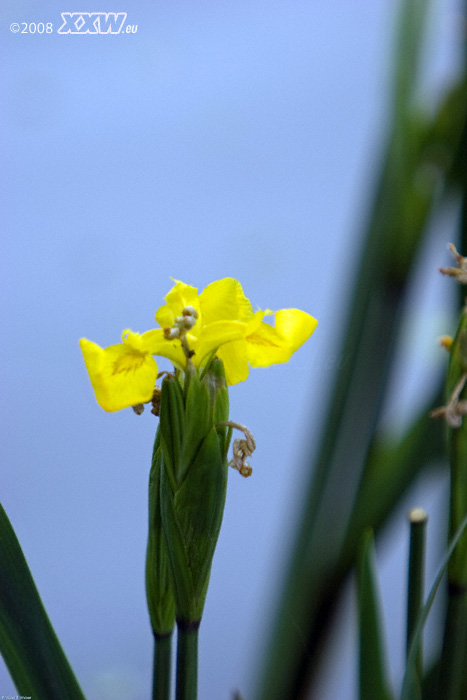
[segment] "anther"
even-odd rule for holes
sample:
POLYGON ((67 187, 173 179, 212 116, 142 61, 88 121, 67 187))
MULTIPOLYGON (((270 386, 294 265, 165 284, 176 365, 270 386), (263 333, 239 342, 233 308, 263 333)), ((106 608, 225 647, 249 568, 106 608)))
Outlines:
POLYGON ((195 318, 196 320, 198 317, 198 313, 196 309, 194 307, 190 306, 186 306, 182 311, 182 315, 185 316, 191 316, 195 318))
POLYGON ((175 339, 180 337, 180 328, 178 327, 168 327, 163 329, 164 331, 164 337, 169 340, 175 339))

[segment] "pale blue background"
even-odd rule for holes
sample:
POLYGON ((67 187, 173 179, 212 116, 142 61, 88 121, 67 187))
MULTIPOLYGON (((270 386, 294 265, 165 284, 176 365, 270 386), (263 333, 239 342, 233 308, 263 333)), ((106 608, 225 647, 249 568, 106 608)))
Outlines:
MULTIPOLYGON (((0 26, 3 65, 1 113, 3 198, 2 287, 2 501, 17 532, 50 617, 89 700, 142 700, 149 697, 152 646, 144 595, 147 478, 156 419, 148 412, 139 418, 129 410, 107 415, 95 403, 77 343, 83 335, 103 345, 118 342, 123 327, 142 332, 153 327, 153 316, 175 277, 199 287, 227 275, 238 278, 254 305, 276 309, 296 305, 320 319, 316 334, 287 365, 252 372, 248 381, 231 389, 231 418, 250 426, 258 444, 249 481, 232 472, 222 533, 216 553, 200 641, 200 700, 220 700, 239 688, 247 699, 253 696, 257 663, 262 657, 262 634, 282 579, 282 568, 307 471, 303 459, 322 419, 332 377, 339 362, 336 343, 342 325, 364 212, 372 191, 388 109, 387 88, 394 4, 377 0, 349 2, 264 0, 151 2, 66 4, 62 2, 4 2, 0 26), (129 24, 138 24, 137 34, 117 36, 12 35, 10 22, 60 22, 60 11, 127 11, 129 24)), ((404 363, 397 372, 408 398, 440 358, 432 339, 452 329, 435 264, 448 262, 443 245, 452 238, 451 219, 447 214, 429 267, 420 273, 433 281, 425 302, 415 294, 405 352, 419 371, 418 385, 404 363)), ((401 508, 397 535, 383 560, 385 602, 394 610, 388 617, 392 671, 397 681, 402 664, 405 535, 401 508)), ((450 72, 459 31, 454 2, 438 2, 433 25, 428 90, 432 95, 450 72)), ((354 698, 354 633, 349 626, 329 681, 322 687, 322 700, 354 698)), ((444 488, 434 481, 421 487, 416 504, 440 510, 444 488)), ((4 667, 0 665, 0 694, 16 694, 4 667)), ((405 410, 398 391, 388 415, 397 423, 405 410)))

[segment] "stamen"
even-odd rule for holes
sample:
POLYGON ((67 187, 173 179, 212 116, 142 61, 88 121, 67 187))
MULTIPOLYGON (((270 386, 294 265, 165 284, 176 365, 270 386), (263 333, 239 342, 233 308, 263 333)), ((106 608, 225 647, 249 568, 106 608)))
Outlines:
POLYGON ((245 426, 229 420, 220 422, 215 426, 225 426, 237 429, 243 432, 246 439, 235 439, 233 443, 233 459, 229 462, 229 466, 239 471, 242 476, 249 477, 252 473, 252 469, 246 457, 250 457, 256 448, 256 444, 253 435, 245 426))
POLYGON ((187 332, 191 330, 196 323, 198 316, 197 310, 191 306, 185 306, 182 311, 182 315, 175 318, 173 327, 164 328, 164 335, 166 339, 171 340, 179 337, 185 355, 188 361, 194 355, 194 351, 191 350, 188 344, 186 336, 187 332))
POLYGON ((163 329, 164 331, 164 335, 166 339, 171 340, 180 337, 180 328, 176 327, 168 327, 163 329))

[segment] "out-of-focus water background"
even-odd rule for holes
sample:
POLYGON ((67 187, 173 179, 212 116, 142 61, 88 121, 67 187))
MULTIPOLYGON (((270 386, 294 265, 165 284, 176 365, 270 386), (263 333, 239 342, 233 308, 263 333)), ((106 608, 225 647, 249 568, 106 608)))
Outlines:
MULTIPOLYGON (((388 113, 394 4, 378 0, 295 2, 254 0, 153 2, 68 4, 51 0, 45 3, 5 2, 1 11, 2 99, 0 108, 2 153, 1 369, 1 499, 17 532, 48 613, 86 695, 93 700, 142 700, 150 694, 152 646, 144 589, 148 475, 156 420, 148 411, 138 418, 130 409, 107 415, 96 404, 77 342, 83 335, 104 346, 119 342, 124 327, 140 332, 155 327, 154 314, 175 277, 200 288, 226 275, 239 279, 255 307, 305 309, 320 321, 313 338, 285 365, 252 371, 247 382, 231 387, 231 418, 249 426, 258 442, 249 481, 231 472, 224 522, 215 556, 200 640, 200 699, 229 698, 237 687, 247 699, 253 694, 268 623, 276 602, 307 471, 306 459, 317 436, 339 358, 337 342, 343 325, 366 209, 373 193, 388 113), (60 35, 61 12, 127 12, 126 24, 138 29, 116 35, 60 35), (30 23, 52 23, 51 33, 31 33, 30 23)), ((413 295, 413 315, 406 327, 406 353, 397 368, 387 424, 399 429, 440 357, 434 338, 451 330, 451 308, 435 266, 447 262, 444 245, 452 238, 453 214, 447 211, 420 268, 420 285, 413 295)), ((381 567, 393 676, 398 680, 402 666, 405 538, 402 509, 396 531, 385 536, 381 567)), ((429 34, 424 99, 433 100, 455 69, 460 30, 454 1, 434 4, 429 34)), ((354 700, 355 638, 351 605, 344 616, 350 623, 336 635, 340 646, 321 687, 321 700, 354 700)), ((407 506, 423 505, 442 521, 446 485, 433 475, 407 498, 407 506)), ((4 665, 0 665, 0 695, 16 694, 4 665)), ((437 552, 432 546, 428 571, 436 564, 437 552)))

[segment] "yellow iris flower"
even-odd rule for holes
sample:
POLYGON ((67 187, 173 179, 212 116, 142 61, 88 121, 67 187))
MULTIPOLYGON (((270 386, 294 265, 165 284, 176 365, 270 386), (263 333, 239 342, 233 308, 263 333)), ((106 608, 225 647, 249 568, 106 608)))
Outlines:
POLYGON ((293 353, 310 337, 317 325, 317 320, 305 312, 295 309, 283 309, 275 313, 275 327, 263 321, 264 317, 274 313, 268 310, 254 312, 251 303, 245 296, 240 283, 231 277, 210 283, 199 295, 196 288, 178 281, 165 298, 166 304, 160 307, 155 317, 161 328, 148 331, 140 335, 129 330, 124 330, 121 344, 103 348, 86 339, 81 339, 80 344, 85 362, 98 403, 108 412, 150 401, 153 394, 158 371, 153 355, 165 356, 177 367, 184 370, 187 362, 186 347, 190 349, 191 359, 196 368, 201 368, 215 354, 223 360, 227 384, 234 384, 247 379, 250 367, 263 367, 288 361, 293 353), (192 314, 192 326, 184 332, 185 348, 178 336, 170 330, 176 328, 186 309, 192 314))

